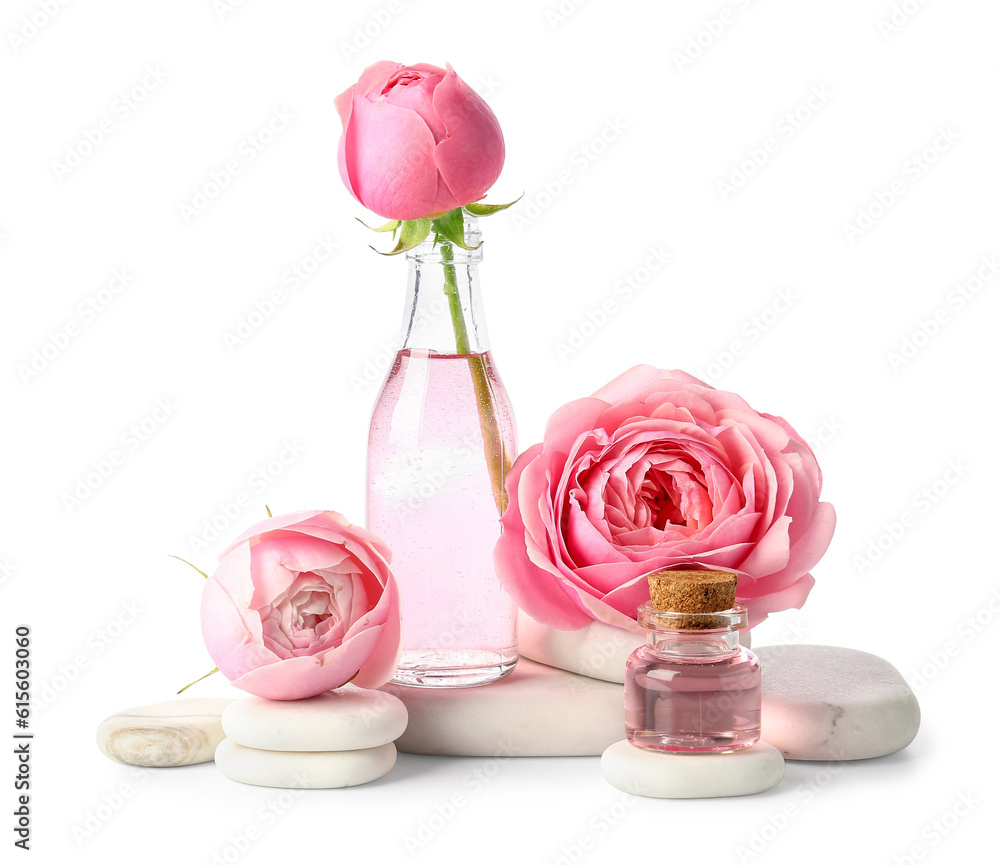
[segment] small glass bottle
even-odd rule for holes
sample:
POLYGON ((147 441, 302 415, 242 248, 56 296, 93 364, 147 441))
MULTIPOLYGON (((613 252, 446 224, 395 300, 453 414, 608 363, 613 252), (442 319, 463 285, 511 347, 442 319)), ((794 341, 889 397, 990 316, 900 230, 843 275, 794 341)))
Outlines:
POLYGON ((626 737, 633 745, 651 750, 681 752, 719 752, 752 747, 760 738, 761 676, 757 656, 739 644, 739 632, 747 627, 747 609, 735 601, 736 575, 727 572, 690 570, 661 572, 648 576, 651 600, 640 607, 638 621, 648 632, 646 645, 635 650, 626 663, 625 690, 626 737))

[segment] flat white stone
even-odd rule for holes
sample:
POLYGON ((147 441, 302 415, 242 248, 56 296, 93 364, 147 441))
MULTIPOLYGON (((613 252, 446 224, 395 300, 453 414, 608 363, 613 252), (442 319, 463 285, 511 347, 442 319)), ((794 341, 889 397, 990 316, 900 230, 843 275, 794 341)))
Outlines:
POLYGON ((346 686, 318 696, 301 700, 275 701, 254 696, 240 699, 227 708, 222 717, 222 726, 226 735, 235 742, 250 748, 279 751, 340 751, 372 748, 392 742, 402 734, 407 724, 407 712, 403 703, 389 693, 346 686))
POLYGON ((590 677, 620 684, 624 682, 625 663, 631 653, 646 641, 645 636, 596 621, 579 630, 562 631, 541 624, 520 610, 518 621, 518 651, 520 656, 567 671, 590 677))
POLYGON ((748 795, 766 791, 780 782, 784 775, 784 761, 779 751, 765 741, 759 741, 752 747, 734 752, 689 754, 651 751, 637 747, 623 739, 606 748, 601 759, 601 771, 605 779, 620 790, 636 795, 659 798, 711 798, 748 795))
POLYGON ((900 673, 890 663, 875 655, 847 648, 811 645, 781 645, 756 648, 762 669, 762 736, 780 750, 787 759, 824 761, 864 759, 891 754, 907 746, 915 738, 920 722, 920 710, 915 695, 900 673))
POLYGON ((319 752, 262 750, 244 747, 227 738, 220 743, 215 754, 216 765, 226 778, 246 784, 269 787, 308 789, 338 788, 361 785, 382 777, 393 768, 396 758, 395 746, 390 743, 367 749, 319 752))
MULTIPOLYGON (((541 624, 522 611, 518 613, 518 647, 519 655, 557 668, 610 682, 624 683, 625 665, 630 653, 646 642, 645 632, 637 633, 595 621, 581 629, 573 631, 562 631, 541 624)), ((745 646, 750 647, 750 631, 740 635, 740 642, 745 646)))
POLYGON ((601 754, 608 745, 624 735, 624 688, 620 685, 574 674, 520 658, 511 675, 485 686, 459 689, 431 689, 389 684, 382 688, 404 702, 409 715, 408 728, 395 744, 405 753, 462 756, 572 756, 601 754))
POLYGON ((212 761, 215 749, 224 737, 221 721, 222 712, 234 701, 227 699, 201 698, 186 698, 142 706, 120 712, 105 719, 97 728, 97 745, 108 758, 124 764, 147 767, 171 767, 212 761))

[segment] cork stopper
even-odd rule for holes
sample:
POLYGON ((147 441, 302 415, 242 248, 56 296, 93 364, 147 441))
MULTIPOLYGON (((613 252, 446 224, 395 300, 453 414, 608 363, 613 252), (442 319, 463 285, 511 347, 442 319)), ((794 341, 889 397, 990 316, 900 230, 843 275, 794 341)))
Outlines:
MULTIPOLYGON (((737 582, 737 575, 729 572, 706 570, 666 570, 647 575, 652 605, 658 610, 667 612, 701 614, 730 610, 734 607, 737 582)), ((716 622, 712 617, 693 615, 678 620, 676 626, 680 628, 704 629, 721 626, 721 622, 716 622)))

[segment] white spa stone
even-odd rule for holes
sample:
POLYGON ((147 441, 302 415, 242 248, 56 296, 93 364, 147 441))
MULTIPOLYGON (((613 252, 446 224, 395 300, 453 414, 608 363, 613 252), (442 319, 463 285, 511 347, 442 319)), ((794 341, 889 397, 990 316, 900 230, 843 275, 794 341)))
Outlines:
POLYGON ((561 631, 541 624, 520 610, 518 621, 518 651, 520 656, 567 671, 610 682, 624 683, 625 661, 636 648, 646 642, 645 635, 618 628, 596 621, 577 631, 561 631))
POLYGON ((227 738, 219 744, 215 754, 216 767, 228 778, 241 783, 259 786, 304 789, 318 789, 337 788, 361 785, 382 777, 392 769, 396 760, 395 746, 390 743, 371 748, 342 751, 278 751, 247 748, 227 738))
POLYGON ((500 681, 479 687, 456 689, 415 688, 390 683, 382 688, 404 702, 410 718, 405 733, 395 742, 400 751, 415 754, 466 756, 563 756, 600 755, 609 744, 624 735, 624 693, 623 686, 577 675, 520 658, 513 672, 500 681))
POLYGON ((348 686, 307 699, 284 701, 275 701, 253 696, 238 700, 226 709, 222 717, 222 726, 227 737, 237 743, 251 748, 279 751, 339 751, 371 748, 392 742, 402 734, 407 724, 407 711, 402 702, 388 693, 348 686))
POLYGON ((222 712, 234 701, 227 699, 199 698, 186 698, 142 706, 120 712, 105 719, 97 728, 97 745, 108 758, 124 764, 147 767, 171 767, 212 761, 215 749, 224 737, 221 722, 222 712))
MULTIPOLYGON (((645 632, 639 633, 615 627, 596 621, 577 631, 562 631, 541 624, 520 610, 518 621, 518 650, 520 655, 557 668, 610 682, 623 683, 626 660, 635 649, 646 642, 645 632)), ((740 642, 745 646, 750 647, 750 631, 740 635, 740 642)))
POLYGON ((920 710, 915 695, 900 673, 890 663, 875 655, 847 648, 811 645, 780 645, 755 648, 762 670, 762 737, 781 750, 786 759, 824 761, 863 759, 888 755, 905 747, 915 738, 920 722, 920 710))
POLYGON ((687 754, 651 751, 639 748, 623 739, 608 747, 601 757, 601 771, 605 779, 620 790, 636 795, 658 798, 711 798, 748 795, 766 791, 778 784, 784 776, 784 761, 779 751, 768 743, 760 741, 750 748, 726 753, 703 753, 687 754))

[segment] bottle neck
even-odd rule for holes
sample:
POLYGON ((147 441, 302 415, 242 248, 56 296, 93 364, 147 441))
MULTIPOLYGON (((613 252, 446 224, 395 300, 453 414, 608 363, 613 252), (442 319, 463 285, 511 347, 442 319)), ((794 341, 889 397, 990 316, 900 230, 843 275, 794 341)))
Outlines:
MULTIPOLYGON (((413 349, 448 355, 480 354, 489 351, 490 345, 483 312, 477 264, 483 259, 481 249, 468 250, 432 233, 426 241, 407 253, 409 268, 406 306, 399 341, 401 349, 413 349)), ((475 218, 467 216, 465 220, 465 244, 473 248, 481 241, 475 218)))
POLYGON ((647 646, 650 651, 663 658, 712 659, 733 655, 741 649, 738 632, 709 632, 667 631, 655 630, 647 633, 647 646))
POLYGON ((681 613, 657 610, 651 603, 644 603, 638 609, 638 623, 647 630, 647 648, 660 657, 666 657, 707 660, 732 655, 740 651, 740 630, 747 626, 747 609, 740 603, 730 610, 701 614, 681 613))

